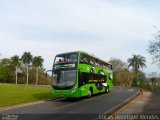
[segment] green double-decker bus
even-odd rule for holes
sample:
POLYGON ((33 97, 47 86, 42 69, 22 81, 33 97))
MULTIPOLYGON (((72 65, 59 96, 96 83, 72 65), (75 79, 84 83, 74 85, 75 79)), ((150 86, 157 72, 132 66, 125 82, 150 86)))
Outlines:
POLYGON ((59 54, 55 56, 52 73, 52 89, 53 87, 52 94, 55 98, 56 97, 76 98, 86 96, 91 97, 92 95, 104 92, 108 93, 112 88, 113 87, 112 80, 113 78, 112 65, 94 56, 84 52, 78 51, 74 52, 71 52, 59 54))

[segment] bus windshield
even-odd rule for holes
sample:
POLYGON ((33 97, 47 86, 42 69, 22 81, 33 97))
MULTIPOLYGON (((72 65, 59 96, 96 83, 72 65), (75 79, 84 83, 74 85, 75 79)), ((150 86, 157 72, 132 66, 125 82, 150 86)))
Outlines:
POLYGON ((53 82, 52 80, 53 87, 60 88, 73 86, 76 82, 76 70, 70 70, 68 71, 59 71, 54 73, 53 76, 53 82))
POLYGON ((73 68, 71 69, 76 68, 77 63, 78 59, 78 54, 76 53, 69 53, 67 54, 61 54, 56 56, 54 66, 54 70, 61 69, 68 69, 73 68))

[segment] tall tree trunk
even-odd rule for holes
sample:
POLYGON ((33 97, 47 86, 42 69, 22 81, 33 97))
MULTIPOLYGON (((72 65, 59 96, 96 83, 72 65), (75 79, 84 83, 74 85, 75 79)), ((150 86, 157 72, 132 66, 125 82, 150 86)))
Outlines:
POLYGON ((137 86, 139 82, 138 81, 138 64, 136 64, 135 67, 135 74, 136 80, 136 84, 137 86))
POLYGON ((16 65, 16 73, 15 71, 16 77, 16 85, 17 83, 17 71, 18 67, 16 65))
POLYGON ((27 65, 27 86, 28 84, 28 63, 27 65))
POLYGON ((38 67, 35 69, 37 69, 36 78, 36 85, 38 85, 38 67))

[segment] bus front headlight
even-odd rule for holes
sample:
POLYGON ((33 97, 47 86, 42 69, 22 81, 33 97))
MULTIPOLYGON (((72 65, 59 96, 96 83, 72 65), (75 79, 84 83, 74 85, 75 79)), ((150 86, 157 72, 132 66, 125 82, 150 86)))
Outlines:
POLYGON ((72 93, 74 93, 77 89, 77 87, 74 87, 71 92, 72 93))

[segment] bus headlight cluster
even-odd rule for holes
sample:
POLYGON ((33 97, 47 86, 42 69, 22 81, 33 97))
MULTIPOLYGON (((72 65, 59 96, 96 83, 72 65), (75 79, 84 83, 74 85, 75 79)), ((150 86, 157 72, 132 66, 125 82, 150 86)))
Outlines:
POLYGON ((72 93, 74 93, 77 89, 77 87, 74 87, 71 92, 72 93))

